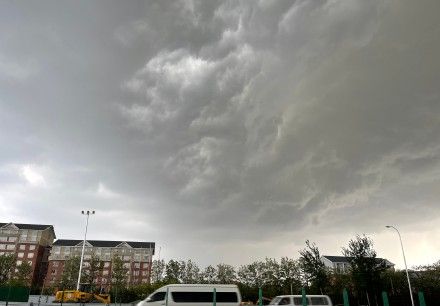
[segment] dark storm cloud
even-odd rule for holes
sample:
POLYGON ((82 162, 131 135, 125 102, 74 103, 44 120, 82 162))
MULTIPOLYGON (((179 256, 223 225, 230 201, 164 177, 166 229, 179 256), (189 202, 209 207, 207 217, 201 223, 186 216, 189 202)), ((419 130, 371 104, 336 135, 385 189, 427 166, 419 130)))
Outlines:
POLYGON ((163 245, 169 256, 194 257, 205 263, 211 260, 246 262, 249 256, 286 255, 308 238, 320 241, 334 253, 351 232, 380 232, 384 224, 397 220, 415 234, 414 207, 429 213, 430 220, 438 220, 440 136, 439 103, 439 31, 436 13, 440 5, 435 1, 423 1, 416 4, 409 1, 183 1, 176 1, 88 2, 64 3, 48 1, 38 6, 23 2, 3 3, 0 39, 8 43, 0 46, 0 118, 2 122, 0 164, 1 213, 9 219, 55 223, 61 235, 77 236, 82 219, 65 216, 89 207, 98 209, 91 233, 102 239, 152 239, 163 245), (249 249, 238 258, 225 250, 245 245, 249 249), (205 259, 192 250, 204 247, 210 250, 205 259), (286 239, 291 239, 297 243, 287 249, 286 239), (324 233, 334 235, 332 244, 324 233))

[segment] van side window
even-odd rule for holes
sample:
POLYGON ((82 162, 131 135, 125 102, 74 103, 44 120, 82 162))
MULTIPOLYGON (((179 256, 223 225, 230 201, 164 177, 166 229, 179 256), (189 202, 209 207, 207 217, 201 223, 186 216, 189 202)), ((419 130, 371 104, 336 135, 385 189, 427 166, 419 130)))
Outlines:
POLYGON ((323 297, 313 297, 309 298, 311 299, 311 305, 329 305, 327 298, 323 297))
POLYGON ((146 300, 147 304, 149 302, 161 301, 165 300, 165 298, 166 292, 158 292, 154 294, 146 300))
POLYGON ((290 299, 289 297, 286 297, 282 298, 278 304, 279 305, 289 305, 290 303, 290 299))
MULTIPOLYGON (((302 297, 295 297, 293 298, 294 304, 295 305, 302 305, 302 297)), ((308 299, 307 300, 307 305, 310 305, 310 303, 308 299)))
MULTIPOLYGON (((176 291, 171 293, 174 302, 179 303, 211 303, 213 300, 213 292, 178 292, 176 291)), ((216 292, 216 302, 221 302, 225 303, 232 302, 238 302, 237 292, 216 292)))

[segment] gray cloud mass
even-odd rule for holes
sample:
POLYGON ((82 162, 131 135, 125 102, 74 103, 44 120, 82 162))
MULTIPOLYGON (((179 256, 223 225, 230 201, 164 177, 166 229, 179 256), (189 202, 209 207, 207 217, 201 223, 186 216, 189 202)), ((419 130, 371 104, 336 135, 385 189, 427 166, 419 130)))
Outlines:
POLYGON ((82 234, 81 209, 96 209, 98 214, 91 219, 90 238, 98 239, 153 240, 162 248, 161 257, 192 258, 203 264, 223 262, 240 264, 264 257, 295 256, 307 238, 316 241, 323 253, 339 255, 341 247, 358 232, 372 235, 380 255, 402 265, 395 235, 383 227, 391 222, 403 231, 411 264, 438 261, 440 231, 436 225, 440 218, 440 100, 440 30, 438 1, 355 0, 239 1, 87 1, 65 2, 44 0, 38 4, 21 1, 3 1, 0 11, 0 134, 0 211, 3 221, 53 223, 59 238, 79 238, 82 234))

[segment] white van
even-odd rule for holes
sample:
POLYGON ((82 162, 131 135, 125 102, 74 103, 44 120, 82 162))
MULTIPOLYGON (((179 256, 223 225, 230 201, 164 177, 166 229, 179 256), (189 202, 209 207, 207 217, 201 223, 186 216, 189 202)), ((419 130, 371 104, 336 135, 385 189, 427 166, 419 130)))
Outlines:
MULTIPOLYGON (((293 305, 297 306, 297 305, 301 306, 302 304, 302 295, 280 295, 282 296, 277 296, 271 301, 269 305, 293 305)), ((307 305, 320 306, 333 306, 331 299, 326 295, 306 295, 307 301, 307 305)))
POLYGON ((154 292, 144 300, 138 303, 137 306, 188 306, 192 305, 203 306, 213 306, 214 288, 216 292, 216 306, 239 306, 241 302, 241 296, 238 287, 234 285, 206 284, 172 284, 160 288, 154 292), (169 294, 168 299, 166 295, 167 290, 169 294))

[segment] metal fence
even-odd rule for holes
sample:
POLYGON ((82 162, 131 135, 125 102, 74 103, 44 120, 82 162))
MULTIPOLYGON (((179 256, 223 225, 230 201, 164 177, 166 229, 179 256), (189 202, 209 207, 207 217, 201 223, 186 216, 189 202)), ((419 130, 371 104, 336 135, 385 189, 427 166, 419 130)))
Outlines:
POLYGON ((29 292, 30 292, 29 288, 25 287, 5 286, 0 286, 0 301, 9 302, 28 302, 29 298, 29 292))

